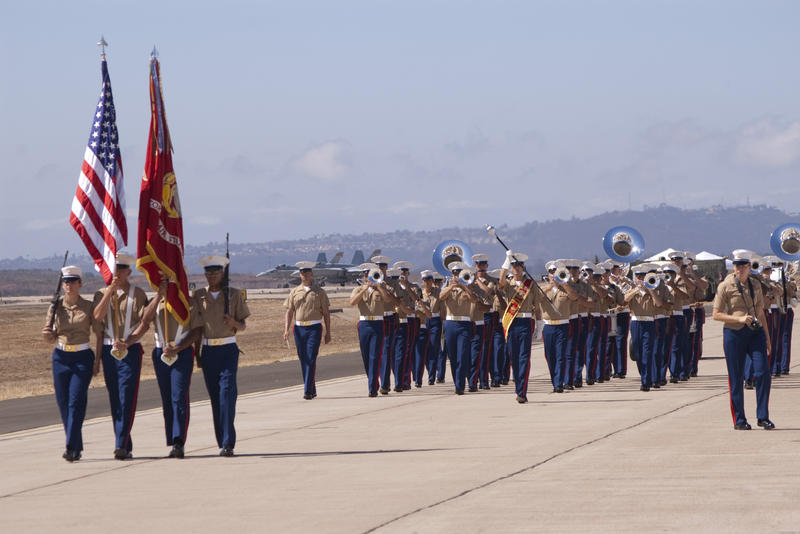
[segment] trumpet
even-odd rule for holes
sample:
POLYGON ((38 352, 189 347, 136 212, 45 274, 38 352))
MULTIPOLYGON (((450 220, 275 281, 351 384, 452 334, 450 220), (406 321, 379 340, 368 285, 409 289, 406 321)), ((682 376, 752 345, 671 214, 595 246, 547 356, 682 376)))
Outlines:
POLYGON ((590 278, 589 272, 585 270, 583 270, 580 272, 580 276, 581 280, 586 281, 590 278))
POLYGON ((569 281, 571 276, 569 270, 565 267, 560 267, 555 271, 554 275, 554 279, 557 283, 561 283, 561 284, 565 283, 569 281))
POLYGON ((751 261, 751 273, 754 274, 759 274, 762 272, 763 268, 763 260, 759 257, 754 257, 751 261))
POLYGON ((672 275, 668 272, 664 272, 662 275, 662 279, 663 279, 665 283, 670 283, 672 280, 672 275))
POLYGON ((651 289, 655 289, 659 285, 661 280, 657 273, 648 273, 645 278, 644 283, 645 287, 651 289))
POLYGON ((380 268, 373 268, 368 271, 367 277, 368 281, 377 284, 381 284, 384 280, 384 276, 380 268))
POLYGON ((459 272, 458 278, 461 283, 465 285, 470 285, 474 281, 475 277, 474 273, 471 270, 465 269, 459 272))

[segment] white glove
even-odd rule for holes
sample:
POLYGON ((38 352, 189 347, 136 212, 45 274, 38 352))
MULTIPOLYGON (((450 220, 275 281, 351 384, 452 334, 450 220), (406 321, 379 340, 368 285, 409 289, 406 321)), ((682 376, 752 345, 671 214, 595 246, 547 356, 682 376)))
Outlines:
POLYGON ((544 322, 543 320, 536 320, 535 328, 533 337, 534 341, 538 341, 542 339, 542 335, 544 322))
POLYGON ((507 250, 506 254, 506 258, 501 268, 507 271, 510 269, 513 253, 511 250, 507 250))

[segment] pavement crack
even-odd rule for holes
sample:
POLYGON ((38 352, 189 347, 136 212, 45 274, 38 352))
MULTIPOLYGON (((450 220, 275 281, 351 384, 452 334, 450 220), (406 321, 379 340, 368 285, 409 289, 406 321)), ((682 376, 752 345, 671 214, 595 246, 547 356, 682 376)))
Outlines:
POLYGON ((411 511, 388 520, 376 526, 364 531, 364 534, 375 532, 384 527, 420 512, 432 509, 508 479, 533 470, 556 459, 614 436, 677 412, 685 408, 700 404, 717 397, 728 394, 728 390, 725 390, 692 402, 686 403, 662 413, 654 415, 627 426, 561 451, 533 464, 483 483, 474 487, 465 490, 457 494, 411 511))

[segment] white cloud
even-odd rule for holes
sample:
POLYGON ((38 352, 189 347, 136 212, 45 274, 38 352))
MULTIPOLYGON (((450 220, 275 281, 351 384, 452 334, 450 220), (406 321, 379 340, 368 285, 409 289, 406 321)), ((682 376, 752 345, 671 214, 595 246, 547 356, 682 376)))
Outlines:
POLYGON ((786 167, 791 165, 800 159, 800 121, 789 122, 770 119, 763 119, 747 125, 739 133, 734 154, 737 161, 752 165, 775 168, 786 167))
POLYGON ((351 162, 349 145, 345 142, 340 140, 332 140, 312 147, 292 161, 292 167, 297 171, 308 176, 327 181, 337 181, 347 173, 351 167, 351 162))
POLYGON ((196 216, 189 218, 189 223, 193 224, 205 226, 211 226, 216 225, 221 223, 220 217, 207 215, 202 215, 200 216, 196 216))
POLYGON ((69 223, 68 218, 62 217, 61 218, 45 219, 32 219, 25 221, 22 225, 22 229, 27 230, 36 231, 52 229, 69 223))

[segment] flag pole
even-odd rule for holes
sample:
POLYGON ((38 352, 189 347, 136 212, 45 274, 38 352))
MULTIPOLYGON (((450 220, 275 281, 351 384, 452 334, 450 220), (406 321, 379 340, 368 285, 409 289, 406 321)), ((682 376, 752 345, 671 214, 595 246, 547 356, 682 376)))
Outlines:
POLYGON ((103 35, 101 33, 101 40, 97 42, 97 46, 101 48, 101 57, 104 61, 106 59, 105 56, 105 49, 108 45, 108 44, 105 40, 103 35))

